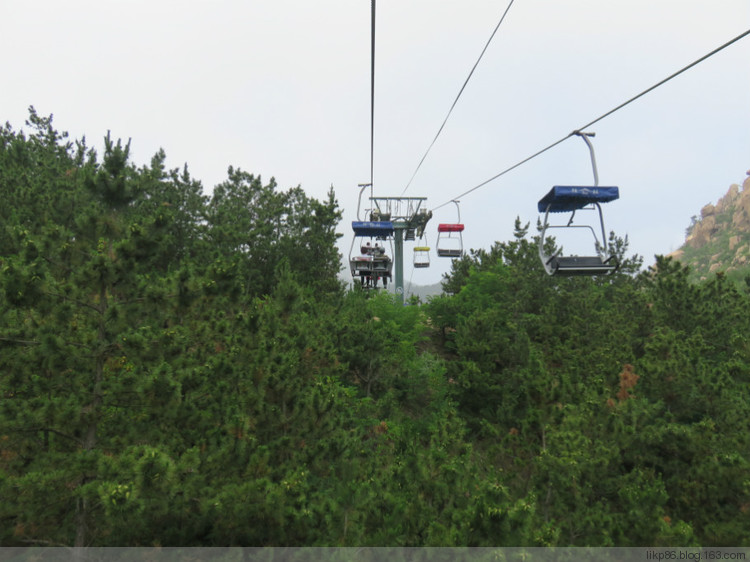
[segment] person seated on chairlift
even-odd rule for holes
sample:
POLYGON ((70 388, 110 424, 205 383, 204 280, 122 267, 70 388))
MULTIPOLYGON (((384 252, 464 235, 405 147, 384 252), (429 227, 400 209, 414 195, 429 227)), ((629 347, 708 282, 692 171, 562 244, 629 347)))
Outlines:
POLYGON ((372 248, 370 242, 367 242, 365 246, 361 246, 361 253, 366 256, 367 255, 371 255, 372 253, 372 248))

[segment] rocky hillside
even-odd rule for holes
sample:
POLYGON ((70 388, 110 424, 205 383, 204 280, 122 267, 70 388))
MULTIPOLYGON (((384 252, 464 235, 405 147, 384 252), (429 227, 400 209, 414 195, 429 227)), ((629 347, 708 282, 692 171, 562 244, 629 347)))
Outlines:
POLYGON ((695 279, 704 279, 715 272, 723 272, 732 279, 741 280, 750 274, 750 176, 741 185, 733 184, 725 195, 715 204, 709 204, 702 208, 699 216, 694 216, 688 229, 685 243, 680 249, 669 255, 691 267, 695 279))

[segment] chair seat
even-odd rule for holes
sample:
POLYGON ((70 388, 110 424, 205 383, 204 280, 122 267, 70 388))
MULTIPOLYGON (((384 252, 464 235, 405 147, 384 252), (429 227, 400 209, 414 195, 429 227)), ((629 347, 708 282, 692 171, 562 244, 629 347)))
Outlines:
POLYGON ((578 256, 552 257, 549 262, 549 266, 554 275, 602 275, 614 272, 617 268, 617 263, 609 259, 605 261, 599 256, 584 257, 578 256))
POLYGON ((461 257, 462 253, 462 249, 443 249, 439 248, 436 250, 438 257, 457 257, 455 258, 461 257))

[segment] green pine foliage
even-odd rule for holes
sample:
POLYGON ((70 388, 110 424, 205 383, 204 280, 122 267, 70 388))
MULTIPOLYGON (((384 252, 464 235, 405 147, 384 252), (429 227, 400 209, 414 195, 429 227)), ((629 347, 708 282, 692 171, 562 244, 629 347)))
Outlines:
POLYGON ((26 132, 0 127, 0 184, 6 199, 0 219, 0 546, 649 546, 750 544, 748 388, 750 368, 750 296, 721 275, 696 285, 685 267, 665 257, 640 274, 641 258, 627 256, 627 239, 609 239, 624 266, 606 279, 548 277, 539 263, 536 238, 518 221, 514 239, 463 256, 444 279, 444 294, 423 305, 402 306, 388 293, 345 292, 338 280, 337 228, 341 215, 333 190, 323 202, 232 167, 210 197, 187 170, 166 170, 163 150, 140 168, 130 161, 130 144, 106 136, 101 156, 81 141, 71 141, 31 108, 26 132))

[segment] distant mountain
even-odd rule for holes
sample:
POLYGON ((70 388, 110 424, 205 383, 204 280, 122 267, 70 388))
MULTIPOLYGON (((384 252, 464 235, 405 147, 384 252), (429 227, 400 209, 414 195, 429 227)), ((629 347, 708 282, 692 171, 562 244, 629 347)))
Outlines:
POLYGON ((669 255, 691 268, 693 278, 697 280, 704 279, 718 272, 724 272, 729 278, 739 281, 750 275, 750 176, 744 180, 741 187, 737 184, 731 185, 727 193, 715 204, 708 204, 701 209, 700 216, 694 216, 687 230, 685 243, 682 247, 669 255))
POLYGON ((408 296, 415 295, 419 297, 422 302, 427 302, 428 298, 442 294, 442 282, 429 285, 417 285, 413 284, 409 287, 407 289, 408 296))

